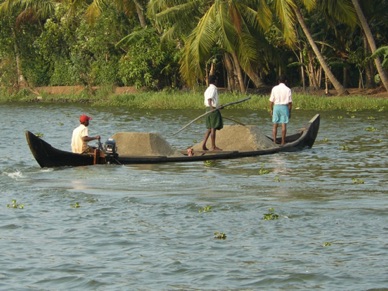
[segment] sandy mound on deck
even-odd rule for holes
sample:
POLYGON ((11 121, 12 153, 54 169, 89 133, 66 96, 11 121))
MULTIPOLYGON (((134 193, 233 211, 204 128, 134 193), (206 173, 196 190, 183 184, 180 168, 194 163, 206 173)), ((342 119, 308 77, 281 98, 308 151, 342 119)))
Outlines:
MULTIPOLYGON (((175 149, 162 137, 157 133, 122 132, 118 132, 111 137, 116 141, 117 153, 121 156, 182 156, 181 150, 185 151, 185 149, 175 149)), ((217 146, 225 151, 252 151, 265 149, 273 147, 274 145, 270 139, 260 132, 259 128, 257 126, 225 125, 223 129, 217 132, 217 137, 216 142, 217 146)), ((202 144, 201 142, 193 146, 194 151, 202 151, 202 144)), ((210 136, 207 145, 210 150, 210 136)))
POLYGON ((162 138, 159 134, 155 133, 124 132, 120 132, 113 135, 112 137, 116 142, 117 149, 117 153, 121 156, 170 156, 177 155, 177 153, 170 145, 167 141, 162 138))
MULTIPOLYGON (((241 125, 225 125, 223 129, 217 131, 216 136, 216 145, 224 151, 252 151, 265 149, 274 147, 273 142, 261 132, 257 126, 249 125, 245 126, 241 125)), ((194 151, 202 151, 202 143, 199 143, 193 146, 194 151)), ((207 148, 211 148, 210 136, 207 143, 207 148)))

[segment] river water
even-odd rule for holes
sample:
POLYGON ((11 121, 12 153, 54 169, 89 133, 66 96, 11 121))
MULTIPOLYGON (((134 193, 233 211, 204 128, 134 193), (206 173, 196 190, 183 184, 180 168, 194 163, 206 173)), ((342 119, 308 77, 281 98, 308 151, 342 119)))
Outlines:
MULTIPOLYGON (((0 105, 1 140, 0 147, 0 249, 0 290, 313 290, 388 290, 388 199, 387 195, 388 161, 388 120, 385 112, 322 112, 320 130, 314 147, 301 152, 223 161, 174 164, 117 166, 111 165, 41 170, 28 149, 24 134, 25 130, 43 134, 43 138, 57 148, 70 151, 71 130, 78 125, 78 115, 85 113, 93 117, 89 130, 90 135, 100 134, 105 139, 119 131, 159 132, 173 147, 184 148, 202 139, 204 128, 201 122, 193 124, 177 135, 173 134, 203 111, 146 111, 91 107, 63 104, 50 105, 34 104, 0 105), (264 220, 272 212, 278 219, 264 220), (225 239, 218 238, 215 232, 226 235, 225 239)), ((222 114, 248 124, 259 124, 267 135, 272 133, 269 113, 225 109, 222 114)), ((294 111, 288 132, 300 129, 316 112, 294 111)))

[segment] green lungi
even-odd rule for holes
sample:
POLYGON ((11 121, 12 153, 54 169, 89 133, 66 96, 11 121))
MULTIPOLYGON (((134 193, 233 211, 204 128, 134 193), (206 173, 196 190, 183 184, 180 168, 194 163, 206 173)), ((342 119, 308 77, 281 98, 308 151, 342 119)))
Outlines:
MULTIPOLYGON (((223 128, 223 119, 220 110, 215 110, 207 115, 206 118, 206 128, 209 129, 213 128, 217 130, 219 130, 223 128)), ((208 108, 207 107, 207 111, 209 111, 212 109, 208 108)))

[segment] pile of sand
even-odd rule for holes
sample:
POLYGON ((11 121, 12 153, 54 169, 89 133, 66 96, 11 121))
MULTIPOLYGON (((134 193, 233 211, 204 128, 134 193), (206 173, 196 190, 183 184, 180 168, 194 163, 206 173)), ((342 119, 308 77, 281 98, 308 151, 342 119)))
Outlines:
MULTIPOLYGON (((179 150, 186 150, 183 148, 178 150, 171 147, 169 143, 157 133, 122 132, 118 132, 111 137, 116 141, 117 153, 121 156, 179 156, 183 154, 179 150)), ((217 132, 216 145, 224 151, 252 151, 272 148, 274 145, 268 137, 261 133, 258 127, 251 125, 247 126, 237 125, 226 125, 223 129, 217 132)), ((199 143, 193 146, 194 151, 202 151, 202 143, 199 143)), ((211 147, 210 136, 207 145, 210 150, 211 147)))
MULTIPOLYGON (((244 126, 242 125, 225 125, 224 128, 216 132, 216 146, 220 148, 224 151, 252 151, 265 149, 274 147, 274 142, 261 132, 257 126, 251 125, 244 126)), ((193 146, 194 151, 202 150, 202 143, 199 143, 193 146)), ((211 141, 209 136, 207 143, 207 148, 211 149, 211 141)))
POLYGON ((172 156, 178 154, 170 145, 167 141, 162 138, 159 134, 155 133, 124 132, 120 132, 113 135, 112 137, 116 142, 118 156, 172 156))

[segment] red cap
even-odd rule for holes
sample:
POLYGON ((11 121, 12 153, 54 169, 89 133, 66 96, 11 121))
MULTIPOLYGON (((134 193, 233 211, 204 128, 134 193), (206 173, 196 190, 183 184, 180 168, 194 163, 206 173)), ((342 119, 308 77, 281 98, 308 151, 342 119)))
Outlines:
POLYGON ((80 123, 84 123, 92 119, 92 118, 88 116, 83 114, 83 115, 80 116, 80 123))

